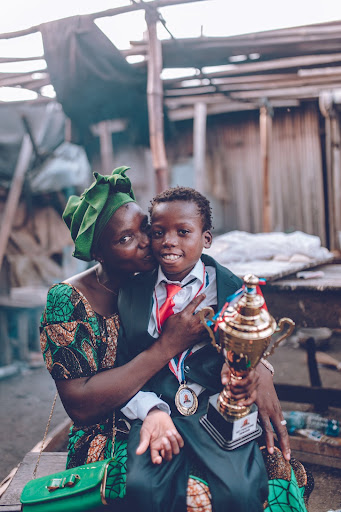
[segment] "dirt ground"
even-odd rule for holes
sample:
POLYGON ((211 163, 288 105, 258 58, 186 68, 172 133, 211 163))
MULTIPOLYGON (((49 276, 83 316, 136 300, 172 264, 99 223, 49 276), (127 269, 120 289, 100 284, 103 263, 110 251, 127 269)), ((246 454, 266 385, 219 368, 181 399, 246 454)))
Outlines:
MULTIPOLYGON (((43 365, 32 369, 22 366, 20 373, 0 380, 0 400, 1 408, 0 423, 1 435, 0 458, 0 481, 21 461, 25 454, 35 446, 43 437, 55 392, 55 384, 43 365)), ((341 469, 337 469, 313 465, 305 463, 307 467, 312 470, 315 480, 315 489, 311 497, 309 512, 327 512, 341 509, 341 469)), ((278 348, 271 360, 276 369, 275 382, 309 385, 309 380, 305 351, 293 341, 289 341, 283 346, 278 348)), ((320 368, 320 373, 323 386, 336 388, 340 389, 341 373, 327 368, 320 368)), ((341 335, 334 335, 324 350, 341 361, 341 335)), ((61 403, 58 399, 51 423, 51 430, 67 417, 61 403)), ((308 409, 312 406, 295 404, 282 403, 282 409, 308 409)), ((331 409, 329 414, 341 420, 341 409, 331 409)))

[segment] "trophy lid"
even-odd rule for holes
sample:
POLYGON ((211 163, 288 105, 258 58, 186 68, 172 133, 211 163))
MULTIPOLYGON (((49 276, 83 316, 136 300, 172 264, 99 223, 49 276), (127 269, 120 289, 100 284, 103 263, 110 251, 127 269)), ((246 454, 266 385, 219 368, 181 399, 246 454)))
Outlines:
POLYGON ((259 278, 252 274, 248 274, 243 277, 245 291, 241 298, 232 306, 228 307, 218 325, 228 336, 245 340, 261 340, 271 337, 275 330, 277 325, 274 319, 264 307, 265 301, 262 295, 257 293, 257 287, 259 283, 259 278))

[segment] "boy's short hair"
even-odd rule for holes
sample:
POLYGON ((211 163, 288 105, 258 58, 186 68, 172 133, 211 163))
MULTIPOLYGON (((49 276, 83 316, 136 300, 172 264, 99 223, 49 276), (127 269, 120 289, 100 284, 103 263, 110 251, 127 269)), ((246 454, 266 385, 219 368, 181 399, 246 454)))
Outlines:
POLYGON ((148 210, 151 217, 155 205, 161 203, 175 201, 187 201, 194 202, 198 208, 200 214, 202 219, 203 227, 203 231, 210 230, 212 229, 212 211, 209 200, 200 193, 193 188, 187 187, 178 186, 176 187, 167 189, 154 197, 151 201, 151 205, 148 210))

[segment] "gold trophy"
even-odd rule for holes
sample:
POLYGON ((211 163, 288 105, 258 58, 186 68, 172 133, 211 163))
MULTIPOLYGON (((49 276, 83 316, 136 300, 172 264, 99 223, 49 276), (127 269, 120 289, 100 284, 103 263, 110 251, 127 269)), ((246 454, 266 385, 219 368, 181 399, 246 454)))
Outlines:
MULTIPOLYGON (((265 302, 263 296, 258 294, 256 288, 260 281, 256 276, 249 274, 244 277, 245 293, 235 304, 228 307, 220 313, 216 319, 214 311, 211 307, 204 308, 199 312, 201 320, 209 332, 213 345, 220 354, 222 352, 231 372, 231 381, 237 381, 245 377, 259 362, 261 358, 266 359, 272 354, 279 343, 292 333, 295 325, 291 319, 287 318, 280 319, 277 326, 276 322, 266 309, 262 308, 265 302), (213 331, 207 322, 214 324, 214 331, 219 331, 219 342, 217 342, 213 331), (282 334, 271 345, 271 339, 275 331, 282 334)), ((255 403, 250 407, 239 405, 229 394, 228 390, 225 386, 221 393, 210 397, 206 414, 200 418, 200 423, 223 449, 232 450, 262 435, 262 430, 257 421, 258 409, 255 403)))

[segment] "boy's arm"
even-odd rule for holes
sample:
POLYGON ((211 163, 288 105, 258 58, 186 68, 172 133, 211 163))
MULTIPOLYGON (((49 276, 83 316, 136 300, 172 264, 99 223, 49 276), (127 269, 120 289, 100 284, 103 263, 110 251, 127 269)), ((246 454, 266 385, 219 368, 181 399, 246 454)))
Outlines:
POLYGON ((154 392, 146 391, 140 391, 135 395, 133 396, 125 406, 121 408, 121 412, 128 418, 131 420, 139 419, 143 421, 151 410, 155 408, 165 412, 169 415, 171 411, 168 404, 159 398, 154 392))

